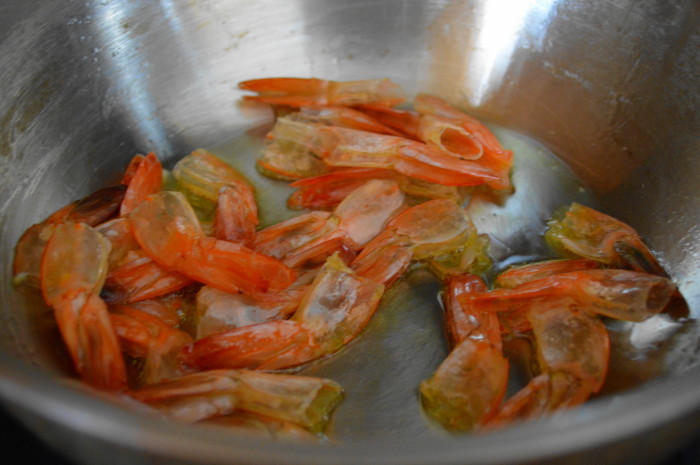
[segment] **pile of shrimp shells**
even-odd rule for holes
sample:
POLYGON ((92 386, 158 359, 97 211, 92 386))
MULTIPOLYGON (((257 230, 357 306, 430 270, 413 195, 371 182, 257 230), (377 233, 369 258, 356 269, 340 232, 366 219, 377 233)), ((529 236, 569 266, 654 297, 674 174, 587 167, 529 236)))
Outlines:
MULTIPOLYGON (((334 355, 301 368, 302 375, 333 379, 343 386, 347 396, 334 413, 334 418, 327 432, 338 439, 362 438, 368 429, 389 437, 403 437, 407 434, 434 435, 443 433, 426 419, 418 405, 417 385, 429 377, 448 353, 439 295, 441 283, 422 266, 416 265, 386 293, 376 314, 359 339, 350 343, 350 347, 334 355)), ((595 200, 588 190, 565 164, 539 143, 508 129, 489 126, 502 144, 515 153, 512 181, 515 187, 513 195, 496 199, 481 191, 465 197, 464 203, 479 232, 488 235, 491 241, 490 254, 495 262, 489 273, 491 277, 508 266, 553 257, 541 237, 548 217, 572 201, 596 206, 595 200)), ((286 199, 293 190, 288 184, 261 175, 253 161, 265 144, 264 137, 270 126, 262 126, 248 131, 226 143, 207 149, 238 169, 255 186, 262 228, 299 215, 299 211, 289 209, 281 199, 286 199)), ((663 352, 663 344, 653 335, 644 339, 639 323, 608 322, 612 343, 610 371, 602 395, 623 390, 658 376, 664 369, 653 352, 663 352)), ((249 413, 231 417, 217 417, 209 423, 244 429, 253 428, 279 438, 311 439, 306 430, 262 422, 249 413)), ((522 387, 526 369, 514 367, 509 378, 508 396, 522 387)), ((177 184, 166 170, 163 189, 172 189, 177 184)), ((183 328, 192 330, 194 321, 186 318, 183 328)), ((674 329, 678 324, 669 318, 662 318, 674 329)), ((133 359, 132 366, 138 370, 139 362, 133 359)))
MULTIPOLYGON (((441 283, 420 264, 411 270, 386 293, 376 314, 360 338, 352 342, 349 349, 303 369, 302 373, 333 378, 343 385, 348 394, 335 412, 331 429, 334 437, 341 439, 363 439, 370 430, 373 436, 399 439, 407 435, 440 436, 445 431, 425 416, 419 405, 417 386, 431 375, 448 354, 448 344, 445 337, 443 311, 440 299, 441 283)), ((557 258, 542 238, 548 219, 574 202, 598 208, 598 202, 589 189, 561 159, 539 142, 508 128, 486 123, 504 147, 514 152, 514 167, 510 175, 515 189, 510 196, 496 198, 484 192, 475 192, 466 196, 463 203, 479 232, 490 237, 489 253, 494 265, 485 275, 489 281, 502 271, 513 265, 557 258)), ((611 340, 611 354, 608 375, 599 396, 618 393, 664 375, 663 355, 671 345, 672 337, 682 327, 682 316, 687 312, 682 301, 675 301, 668 314, 658 315, 641 324, 605 319, 611 340)), ((271 129, 270 123, 252 128, 229 141, 209 149, 244 173, 255 185, 261 210, 261 224, 267 226, 298 215, 298 211, 289 209, 280 199, 285 199, 294 191, 288 184, 262 175, 255 167, 255 158, 265 147, 265 136, 271 129)), ((513 357, 506 396, 511 396, 524 386, 529 376, 528 359, 513 357)), ((529 347, 529 342, 515 342, 508 355, 529 347)), ((267 113, 267 108, 260 108, 261 114, 267 113)))

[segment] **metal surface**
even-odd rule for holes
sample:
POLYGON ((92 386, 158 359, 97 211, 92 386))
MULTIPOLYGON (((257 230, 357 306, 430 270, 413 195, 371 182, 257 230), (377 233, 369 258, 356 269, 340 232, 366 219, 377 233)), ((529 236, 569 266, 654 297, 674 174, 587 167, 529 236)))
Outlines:
POLYGON ((697 113, 700 36, 700 7, 696 1, 611 0, 607 1, 522 0, 428 1, 130 1, 90 2, 7 1, 0 5, 0 316, 0 393, 8 407, 45 440, 83 463, 203 463, 366 464, 651 463, 695 433, 700 423, 697 315, 700 311, 700 196, 695 181, 700 178, 700 118, 697 113), (399 285, 395 297, 357 342, 328 363, 312 366, 308 372, 340 377, 349 394, 333 425, 341 443, 331 446, 275 443, 252 437, 161 422, 66 382, 65 354, 52 348, 55 331, 50 314, 35 295, 12 289, 10 264, 14 243, 25 228, 65 203, 115 181, 134 153, 154 150, 169 164, 192 149, 203 146, 252 154, 260 131, 248 132, 269 122, 269 113, 238 107, 237 81, 279 75, 336 79, 393 78, 411 94, 421 91, 437 94, 484 118, 540 141, 543 147, 506 129, 498 133, 518 152, 517 195, 501 206, 476 201, 471 208, 478 226, 493 236, 497 257, 541 255, 536 234, 549 210, 587 193, 546 155, 549 149, 568 163, 608 211, 639 229, 686 295, 689 307, 640 325, 612 325, 620 352, 635 357, 614 359, 616 380, 600 398, 575 411, 489 435, 451 437, 428 425, 416 405, 415 385, 444 356, 435 304, 436 286, 417 272, 399 285))

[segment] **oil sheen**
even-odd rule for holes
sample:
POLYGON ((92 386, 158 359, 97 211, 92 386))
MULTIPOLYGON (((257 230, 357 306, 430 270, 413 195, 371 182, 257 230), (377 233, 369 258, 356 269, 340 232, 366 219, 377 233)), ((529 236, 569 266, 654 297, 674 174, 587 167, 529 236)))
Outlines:
MULTIPOLYGON (((304 368, 302 372, 307 375, 328 377, 340 383, 345 391, 345 398, 335 412, 329 435, 336 441, 360 440, 370 435, 376 439, 393 439, 421 436, 437 436, 446 434, 422 413, 418 393, 418 384, 430 376, 446 356, 448 350, 444 332, 443 312, 439 300, 440 284, 425 268, 415 267, 386 293, 377 312, 363 333, 339 353, 304 368)), ((490 238, 490 254, 494 262, 492 275, 511 265, 554 257, 542 238, 548 218, 575 201, 597 209, 597 203, 591 192, 567 165, 541 144, 534 140, 507 128, 490 126, 504 147, 515 152, 512 180, 516 190, 510 195, 500 198, 476 191, 464 201, 477 230, 490 238)), ((255 160, 263 147, 269 125, 247 130, 225 143, 207 148, 243 173, 255 185, 262 228, 295 216, 301 212, 286 208, 286 199, 293 190, 287 182, 269 179, 255 169, 255 160)), ((623 356, 612 356, 609 374, 610 393, 630 386, 623 379, 632 379, 636 384, 657 376, 658 370, 642 360, 637 365, 629 362, 636 352, 630 348, 631 325, 617 324, 611 333, 614 352, 618 346, 623 356)), ((522 386, 523 374, 513 372, 509 395, 522 386)))

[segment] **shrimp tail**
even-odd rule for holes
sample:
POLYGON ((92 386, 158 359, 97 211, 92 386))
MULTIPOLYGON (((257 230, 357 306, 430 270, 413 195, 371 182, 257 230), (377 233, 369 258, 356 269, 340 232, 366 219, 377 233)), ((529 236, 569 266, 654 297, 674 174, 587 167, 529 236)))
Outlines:
POLYGON ((75 367, 82 379, 92 386, 109 391, 117 391, 126 387, 126 371, 119 344, 108 313, 106 305, 97 295, 68 293, 56 300, 53 306, 56 319, 62 336, 67 346, 75 367))
POLYGON ((134 166, 130 165, 125 177, 128 182, 127 188, 120 209, 120 215, 125 216, 147 197, 152 194, 159 192, 163 184, 162 168, 161 163, 153 152, 144 157, 140 156, 134 164, 134 166))

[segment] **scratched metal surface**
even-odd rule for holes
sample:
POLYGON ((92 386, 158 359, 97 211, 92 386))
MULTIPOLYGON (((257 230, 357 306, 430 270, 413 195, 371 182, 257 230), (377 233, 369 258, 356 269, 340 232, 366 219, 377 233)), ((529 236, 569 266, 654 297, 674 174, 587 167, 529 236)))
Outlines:
POLYGON ((692 0, 668 2, 650 0, 566 1, 558 0, 390 1, 171 1, 138 2, 105 0, 90 2, 5 1, 0 6, 0 288, 0 392, 7 406, 42 438, 81 463, 222 463, 349 464, 566 463, 617 462, 652 463, 697 431, 700 406, 697 315, 700 310, 700 214, 698 144, 699 5, 692 0), (250 155, 270 114, 238 108, 237 81, 274 75, 318 76, 330 79, 393 78, 410 93, 432 92, 496 124, 507 144, 518 148, 519 163, 515 173, 518 193, 503 206, 476 202, 471 207, 477 225, 492 236, 498 259, 544 254, 536 238, 549 211, 573 198, 595 202, 577 181, 590 187, 600 205, 642 232, 688 299, 689 309, 636 326, 614 324, 611 328, 624 357, 612 360, 619 376, 600 399, 575 412, 480 437, 448 437, 425 421, 416 405, 415 386, 444 356, 435 284, 418 270, 397 286, 395 299, 385 306, 363 336, 335 358, 306 370, 340 379, 350 393, 332 425, 340 443, 332 447, 276 443, 249 437, 162 423, 122 408, 66 383, 65 355, 51 348, 52 317, 36 297, 11 289, 11 249, 23 230, 63 204, 114 181, 133 153, 154 150, 169 163, 200 145, 227 151, 233 146, 250 155), (565 159, 578 178, 572 178, 549 154, 565 159))

